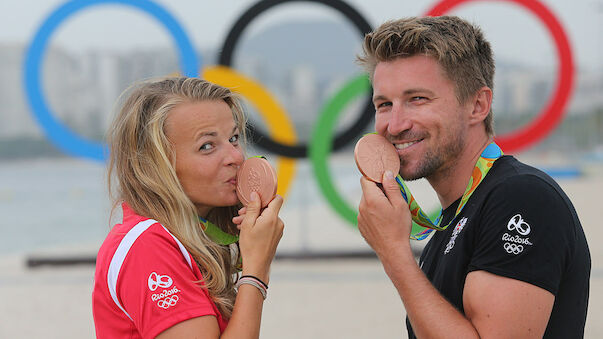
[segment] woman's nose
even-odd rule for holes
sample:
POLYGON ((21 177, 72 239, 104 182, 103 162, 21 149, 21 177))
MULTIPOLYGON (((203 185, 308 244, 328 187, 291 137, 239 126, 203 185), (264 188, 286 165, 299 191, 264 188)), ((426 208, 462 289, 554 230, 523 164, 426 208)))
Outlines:
POLYGON ((227 165, 234 165, 239 166, 243 163, 244 159, 243 151, 242 150, 240 146, 230 144, 229 153, 227 160, 227 165))

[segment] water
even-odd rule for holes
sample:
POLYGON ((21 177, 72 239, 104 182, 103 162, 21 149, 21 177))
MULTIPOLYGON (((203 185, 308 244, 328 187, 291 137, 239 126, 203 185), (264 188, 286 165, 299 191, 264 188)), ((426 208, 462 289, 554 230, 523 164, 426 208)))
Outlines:
MULTIPOLYGON (((107 191, 104 164, 70 158, 6 161, 0 163, 0 213, 3 217, 0 223, 0 255, 16 253, 22 254, 71 249, 84 254, 94 254, 110 229, 111 223, 109 219, 111 203, 107 191)), ((320 192, 308 161, 300 159, 297 163, 295 178, 288 193, 281 215, 286 224, 286 231, 279 250, 319 250, 355 249, 366 246, 355 228, 335 213, 320 192)), ((331 160, 334 185, 352 208, 356 207, 360 198, 359 175, 350 156, 341 160, 331 160)))
MULTIPOLYGON (((70 246, 84 246, 98 242, 108 233, 110 204, 105 186, 104 165, 75 159, 57 159, 5 161, 0 164, 0 214, 2 218, 0 222, 0 254, 15 253, 28 253, 39 249, 70 246)), ((90 248, 90 252, 96 252, 95 248, 90 248)))

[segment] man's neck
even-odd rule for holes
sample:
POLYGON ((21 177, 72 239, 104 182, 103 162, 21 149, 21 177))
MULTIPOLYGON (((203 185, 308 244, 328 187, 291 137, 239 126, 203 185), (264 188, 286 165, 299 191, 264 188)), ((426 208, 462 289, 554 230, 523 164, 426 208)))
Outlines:
POLYGON ((443 209, 447 208, 464 194, 476 163, 484 149, 493 141, 489 138, 482 138, 473 142, 469 141, 460 155, 455 162, 448 167, 441 170, 437 173, 427 178, 428 181, 437 193, 440 203, 443 209))

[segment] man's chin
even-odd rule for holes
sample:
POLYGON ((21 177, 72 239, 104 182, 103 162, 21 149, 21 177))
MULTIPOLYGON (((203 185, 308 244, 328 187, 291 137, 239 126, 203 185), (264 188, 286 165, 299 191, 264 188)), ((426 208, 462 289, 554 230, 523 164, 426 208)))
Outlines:
POLYGON ((423 178, 423 176, 419 173, 417 173, 417 171, 404 170, 402 168, 399 172, 399 174, 404 181, 412 181, 417 180, 423 178))
POLYGON ((422 176, 417 176, 415 175, 411 176, 407 176, 400 174, 400 175, 404 181, 409 182, 407 181, 412 181, 417 180, 423 178, 422 176))

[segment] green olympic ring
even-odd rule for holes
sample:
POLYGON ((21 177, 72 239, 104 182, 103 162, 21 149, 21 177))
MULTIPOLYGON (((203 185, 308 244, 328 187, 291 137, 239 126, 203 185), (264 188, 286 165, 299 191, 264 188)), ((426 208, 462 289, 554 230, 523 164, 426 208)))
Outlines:
POLYGON ((360 95, 371 91, 371 86, 370 81, 366 75, 362 75, 356 77, 344 85, 323 107, 319 115, 319 118, 311 135, 309 152, 309 156, 315 176, 317 180, 319 188, 333 209, 346 220, 352 224, 356 224, 357 216, 355 209, 350 208, 346 202, 336 190, 331 180, 331 176, 327 163, 327 159, 332 150, 333 133, 337 119, 345 107, 353 99, 360 95))

